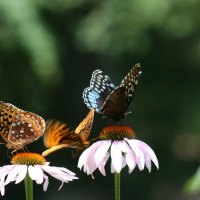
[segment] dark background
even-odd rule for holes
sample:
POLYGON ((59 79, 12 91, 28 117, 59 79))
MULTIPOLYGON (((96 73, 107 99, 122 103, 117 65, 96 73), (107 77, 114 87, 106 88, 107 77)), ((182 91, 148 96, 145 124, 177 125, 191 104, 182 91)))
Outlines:
MULTIPOLYGON (((0 66, 1 100, 15 105, 23 109, 37 113, 46 119, 55 118, 66 122, 75 128, 88 112, 87 108, 82 99, 82 92, 89 84, 91 73, 98 67, 108 74, 117 86, 125 75, 135 63, 141 63, 142 73, 135 96, 129 108, 133 113, 120 123, 133 127, 137 134, 137 138, 149 144, 155 152, 158 158, 160 166, 158 172, 154 166, 150 174, 145 170, 141 173, 137 168, 129 175, 127 168, 122 170, 121 187, 122 199, 130 200, 134 199, 149 200, 179 200, 199 199, 199 195, 191 196, 184 192, 183 187, 188 178, 195 173, 199 163, 200 143, 199 137, 200 127, 200 95, 199 91, 200 81, 200 16, 199 12, 200 4, 199 0, 154 0, 150 1, 140 0, 128 0, 124 1, 108 0, 97 1, 91 0, 18 0, 12 1, 0 0, 0 66)), ((78 159, 72 160, 70 149, 63 149, 47 157, 53 166, 63 166, 75 172, 80 179, 63 186, 61 190, 57 192, 60 182, 51 177, 48 191, 43 193, 42 186, 34 184, 34 199, 52 200, 57 199, 68 199, 79 200, 83 199, 108 200, 114 199, 114 177, 110 173, 110 165, 107 166, 107 177, 102 177, 99 172, 95 172, 95 181, 77 168, 78 159)), ((5 196, 1 199, 25 199, 23 183, 17 184, 12 183, 7 186, 5 196)), ((112 121, 104 120, 96 113, 91 137, 95 137, 104 126, 114 123, 112 121)), ((40 153, 44 150, 42 138, 34 143, 28 146, 28 150, 40 153)), ((7 156, 7 150, 3 144, 1 147, 0 165, 9 164, 10 160, 7 156)))

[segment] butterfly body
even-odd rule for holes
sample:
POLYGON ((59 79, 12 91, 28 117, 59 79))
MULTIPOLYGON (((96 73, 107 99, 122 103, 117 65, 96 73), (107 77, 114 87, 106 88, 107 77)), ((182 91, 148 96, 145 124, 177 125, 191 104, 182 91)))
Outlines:
POLYGON ((126 111, 131 101, 132 101, 133 95, 138 84, 139 77, 141 73, 140 66, 139 64, 136 64, 124 78, 121 82, 119 86, 115 87, 110 78, 106 75, 104 75, 102 71, 98 69, 93 72, 89 87, 85 88, 83 92, 83 96, 84 102, 87 106, 89 108, 93 107, 95 111, 105 117, 107 117, 117 121, 118 120, 122 119, 126 115, 126 111))
POLYGON ((36 140, 43 135, 43 134, 45 130, 45 122, 43 118, 39 116, 34 113, 22 110, 11 104, 0 101, 0 134, 5 141, 7 142, 6 147, 7 145, 7 148, 16 150, 21 149, 26 145, 36 140))
POLYGON ((44 140, 44 145, 47 149, 41 155, 46 156, 53 152, 63 148, 74 148, 78 150, 82 150, 90 144, 90 141, 88 141, 89 134, 90 134, 93 122, 94 114, 94 109, 91 109, 90 111, 80 124, 79 124, 75 130, 70 129, 68 125, 65 123, 59 121, 53 120, 49 120, 47 123, 47 127, 43 138, 44 140))

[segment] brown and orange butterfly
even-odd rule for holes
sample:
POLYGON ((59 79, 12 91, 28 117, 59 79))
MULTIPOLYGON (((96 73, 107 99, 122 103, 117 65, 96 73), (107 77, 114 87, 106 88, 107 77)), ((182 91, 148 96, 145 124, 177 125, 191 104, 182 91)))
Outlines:
POLYGON ((88 138, 90 134, 92 127, 94 116, 94 109, 92 108, 87 115, 80 124, 79 124, 75 130, 70 129, 68 125, 64 123, 59 121, 51 120, 47 121, 47 125, 46 130, 44 136, 44 146, 48 149, 43 152, 41 155, 46 156, 53 152, 63 148, 74 148, 78 150, 81 150, 90 145, 90 141, 88 141, 88 138))
POLYGON ((2 101, 0 101, 0 136, 5 140, 7 148, 16 150, 23 149, 25 145, 26 145, 33 142, 43 135, 46 126, 45 122, 43 118, 31 112, 25 111, 20 109, 13 105, 9 103, 5 103, 2 101))

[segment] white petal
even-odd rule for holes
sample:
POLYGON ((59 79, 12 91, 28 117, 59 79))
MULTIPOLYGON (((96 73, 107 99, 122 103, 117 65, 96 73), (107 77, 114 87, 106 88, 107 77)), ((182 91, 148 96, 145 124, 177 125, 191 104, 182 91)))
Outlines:
POLYGON ((93 147, 91 148, 87 157, 87 161, 84 167, 85 173, 86 171, 88 175, 93 173, 98 167, 95 161, 94 156, 96 152, 99 148, 100 147, 101 147, 103 143, 104 145, 104 141, 99 141, 95 143, 91 146, 93 147))
POLYGON ((136 157, 129 145, 125 142, 122 142, 121 144, 121 148, 124 154, 126 161, 127 164, 129 168, 129 173, 131 173, 135 167, 136 165, 136 157))
POLYGON ((151 172, 151 159, 147 156, 145 156, 145 160, 146 166, 149 172, 151 172))
POLYGON ((159 164, 156 156, 154 152, 151 148, 150 146, 143 142, 138 140, 141 144, 142 146, 142 148, 146 155, 148 155, 158 169, 159 169, 159 164))
POLYGON ((3 175, 7 175, 10 171, 10 170, 16 166, 13 165, 6 165, 2 167, 0 167, 0 177, 3 175))
POLYGON ((5 165, 7 166, 0 167, 0 190, 2 197, 5 193, 5 184, 6 186, 5 182, 5 178, 15 166, 13 165, 5 165))
POLYGON ((0 181, 0 191, 2 196, 4 196, 5 192, 5 177, 7 174, 3 175, 2 174, 0 181))
POLYGON ((96 151, 94 155, 94 159, 97 166, 99 166, 103 160, 104 162, 105 160, 104 158, 107 154, 107 152, 111 144, 111 141, 109 140, 105 140, 107 141, 102 141, 101 147, 100 145, 99 147, 96 151))
POLYGON ((27 173, 27 166, 26 165, 22 165, 21 168, 21 170, 20 170, 16 179, 15 185, 16 184, 17 184, 21 182, 23 180, 24 180, 25 177, 27 173))
POLYGON ((48 187, 49 181, 48 175, 47 177, 44 173, 43 175, 44 177, 43 190, 46 191, 48 187))
POLYGON ((38 169, 34 167, 36 166, 30 166, 32 165, 28 166, 28 173, 31 179, 34 180, 38 179, 38 174, 39 176, 38 171, 38 169))
POLYGON ((59 171, 67 173, 71 175, 75 175, 75 173, 71 171, 66 168, 62 167, 56 167, 50 166, 50 168, 52 172, 56 172, 57 173, 59 171))
POLYGON ((88 175, 93 173, 96 170, 97 166, 94 159, 94 155, 96 151, 102 143, 102 141, 99 141, 93 144, 81 154, 81 155, 78 162, 78 167, 81 169, 83 166, 83 171, 88 174, 88 175))
POLYGON ((98 168, 102 175, 105 176, 106 176, 105 167, 106 163, 110 156, 110 154, 108 151, 107 153, 104 157, 103 161, 101 163, 98 168))
POLYGON ((117 173, 121 173, 120 172, 122 168, 122 153, 120 148, 119 147, 118 141, 114 141, 111 146, 111 158, 112 164, 114 168, 117 173))
POLYGON ((45 165, 41 166, 41 168, 55 178, 63 182, 73 181, 71 180, 75 179, 79 179, 73 175, 67 173, 62 171, 58 168, 49 166, 43 166, 45 165))
MULTIPOLYGON (((126 165, 126 161, 123 155, 122 158, 122 167, 123 169, 126 165)), ((115 173, 116 171, 111 161, 111 173, 115 173)))
POLYGON ((5 182, 5 185, 9 184, 10 182, 15 181, 18 175, 22 168, 23 169, 23 167, 22 167, 23 165, 12 165, 14 166, 10 171, 5 182))
POLYGON ((38 173, 36 181, 37 184, 41 184, 42 183, 44 178, 43 174, 44 174, 42 170, 40 165, 35 165, 35 169, 37 170, 37 175, 38 173))
POLYGON ((78 168, 81 170, 82 167, 86 165, 87 161, 87 159, 90 149, 90 147, 84 151, 80 156, 78 162, 78 168))
POLYGON ((144 152, 142 151, 141 150, 138 146, 138 144, 136 140, 134 139, 129 139, 125 138, 125 139, 130 146, 131 148, 135 154, 136 158, 136 162, 140 171, 144 170, 145 164, 144 152))

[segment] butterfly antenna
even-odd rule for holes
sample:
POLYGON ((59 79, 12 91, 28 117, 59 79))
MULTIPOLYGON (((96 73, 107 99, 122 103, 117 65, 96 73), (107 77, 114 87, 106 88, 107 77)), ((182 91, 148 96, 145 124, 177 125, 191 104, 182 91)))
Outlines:
POLYGON ((9 152, 9 149, 7 149, 7 157, 11 159, 12 158, 9 154, 10 150, 9 152))
POLYGON ((30 152, 28 148, 25 146, 22 148, 23 152, 30 152))
POLYGON ((7 143, 0 142, 0 144, 4 144, 5 145, 7 143))
POLYGON ((16 149, 12 151, 11 152, 12 157, 14 157, 15 154, 17 154, 17 150, 16 149))

